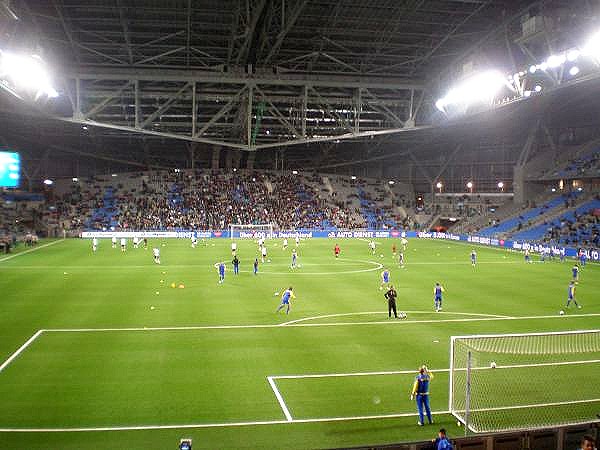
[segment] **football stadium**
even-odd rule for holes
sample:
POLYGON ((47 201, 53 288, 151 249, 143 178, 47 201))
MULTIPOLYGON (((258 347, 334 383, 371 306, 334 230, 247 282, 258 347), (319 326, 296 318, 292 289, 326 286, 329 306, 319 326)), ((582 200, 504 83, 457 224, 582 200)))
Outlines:
POLYGON ((599 444, 600 405, 600 3, 583 0, 0 0, 0 449, 203 449, 594 450, 599 444))

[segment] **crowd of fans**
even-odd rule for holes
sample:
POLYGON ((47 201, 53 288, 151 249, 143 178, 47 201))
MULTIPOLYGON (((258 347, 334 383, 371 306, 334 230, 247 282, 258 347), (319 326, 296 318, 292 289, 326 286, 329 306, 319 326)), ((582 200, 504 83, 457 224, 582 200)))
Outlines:
MULTIPOLYGON (((120 174, 118 178, 79 180, 60 193, 54 194, 44 212, 45 223, 59 235, 63 232, 74 234, 84 229, 105 230, 130 230, 227 229, 230 224, 260 224, 271 223, 280 229, 362 228, 367 225, 362 208, 354 206, 352 199, 324 189, 322 177, 316 173, 303 175, 245 171, 234 172, 190 171, 160 171, 149 173, 120 174)), ((394 208, 391 204, 375 208, 378 224, 391 229, 397 223, 401 226, 410 225, 409 219, 394 218, 394 208)))
POLYGON ((574 213, 574 220, 569 220, 562 218, 558 224, 548 224, 548 230, 544 238, 545 241, 551 243, 559 243, 563 245, 593 247, 600 248, 600 210, 591 210, 581 214, 574 213))

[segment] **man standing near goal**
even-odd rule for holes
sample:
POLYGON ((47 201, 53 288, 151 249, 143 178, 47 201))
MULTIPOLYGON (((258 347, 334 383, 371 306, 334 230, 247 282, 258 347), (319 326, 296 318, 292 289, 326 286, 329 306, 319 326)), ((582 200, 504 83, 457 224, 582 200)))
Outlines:
POLYGON ((415 378, 410 398, 412 402, 416 396, 416 400, 419 417, 418 426, 424 426, 424 412, 426 413, 429 424, 433 424, 429 401, 429 386, 430 382, 433 378, 433 374, 429 372, 427 366, 423 365, 419 370, 419 374, 415 378))

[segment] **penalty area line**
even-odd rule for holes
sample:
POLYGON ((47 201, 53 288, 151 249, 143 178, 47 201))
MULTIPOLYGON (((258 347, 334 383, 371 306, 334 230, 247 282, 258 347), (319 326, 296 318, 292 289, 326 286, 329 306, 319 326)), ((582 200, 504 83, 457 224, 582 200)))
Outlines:
POLYGON ((275 395, 284 414, 288 422, 292 422, 293 419, 289 410, 278 388, 277 387, 273 377, 269 376, 268 375, 267 379, 275 395))
POLYGON ((45 331, 41 328, 33 335, 23 344, 11 355, 0 366, 0 373, 15 359, 32 343, 45 331))

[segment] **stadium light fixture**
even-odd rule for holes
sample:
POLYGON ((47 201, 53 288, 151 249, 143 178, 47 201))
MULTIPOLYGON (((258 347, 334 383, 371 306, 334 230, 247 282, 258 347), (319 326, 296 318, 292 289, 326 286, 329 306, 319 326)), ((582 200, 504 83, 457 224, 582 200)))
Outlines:
POLYGON ((531 65, 529 69, 529 71, 532 75, 533 74, 537 71, 537 66, 535 65, 531 65))
POLYGON ((233 172, 237 172, 237 168, 233 168, 233 172))
POLYGON ((117 175, 118 174, 114 173, 110 176, 115 177, 117 177, 117 175))
POLYGON ((583 188, 582 187, 578 187, 577 190, 579 192, 583 191, 583 188))
POLYGON ((351 175, 351 180, 356 180, 357 178, 357 177, 353 175, 352 177, 351 175))
POLYGON ((563 54, 558 54, 560 55, 553 55, 548 58, 546 62, 547 66, 550 68, 557 68, 559 67, 566 62, 567 57, 563 54))
POLYGON ((572 76, 576 76, 578 73, 579 75, 580 69, 576 66, 574 66, 569 69, 569 74, 572 76))
POLYGON ((497 183, 497 186, 502 192, 504 188, 504 183, 501 181, 497 183))
POLYGON ((538 84, 534 87, 535 92, 539 93, 540 92, 542 91, 542 86, 538 84))
POLYGON ((466 186, 470 191, 472 194, 473 190, 473 186, 474 186, 473 182, 469 181, 470 182, 467 182, 466 186))
POLYGON ((566 55, 567 60, 570 62, 576 61, 580 55, 581 52, 577 49, 572 49, 568 51, 566 55))
POLYGON ((598 32, 591 36, 586 43, 582 50, 582 53, 588 56, 598 58, 600 55, 600 32, 598 32))
POLYGON ((47 186, 51 186, 54 183, 53 180, 49 179, 45 179, 43 182, 43 184, 47 186))
POLYGON ((72 181, 76 183, 77 181, 78 183, 78 178, 76 177, 74 177, 73 176, 72 181))
POLYGON ((389 181, 388 182, 389 185, 393 185, 396 183, 392 180, 391 180, 389 181))
POLYGON ((51 98, 58 97, 58 93, 52 86, 49 73, 43 60, 38 55, 20 55, 5 51, 0 51, 0 77, 8 80, 18 89, 35 93, 36 97, 44 94, 51 98))
POLYGON ((453 105, 459 105, 468 106, 473 103, 488 102, 492 101, 499 91, 503 86, 510 87, 510 85, 504 76, 499 71, 493 70, 489 70, 475 75, 466 79, 460 84, 449 91, 444 97, 437 100, 435 104, 439 110, 445 112, 447 107, 453 105))
POLYGON ((270 130, 266 130, 266 135, 270 135, 270 130))
POLYGON ((294 175, 298 175, 298 171, 297 170, 293 170, 292 173, 294 175))

